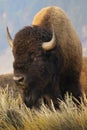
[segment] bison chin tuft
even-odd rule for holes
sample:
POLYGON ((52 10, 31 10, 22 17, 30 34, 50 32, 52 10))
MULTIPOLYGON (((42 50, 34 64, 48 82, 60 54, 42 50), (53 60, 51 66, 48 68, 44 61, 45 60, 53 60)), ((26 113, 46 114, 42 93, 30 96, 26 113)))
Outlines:
POLYGON ((42 92, 41 91, 36 89, 29 91, 27 89, 25 90, 24 90, 23 94, 23 98, 24 102, 28 108, 29 107, 31 110, 34 106, 34 108, 40 108, 41 104, 41 98, 42 92))

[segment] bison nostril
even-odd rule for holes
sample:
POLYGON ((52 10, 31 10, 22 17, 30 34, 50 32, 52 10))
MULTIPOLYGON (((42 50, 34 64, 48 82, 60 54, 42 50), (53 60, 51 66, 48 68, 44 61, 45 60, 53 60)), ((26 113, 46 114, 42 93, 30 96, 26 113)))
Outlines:
POLYGON ((18 83, 22 85, 24 84, 24 77, 23 76, 19 76, 19 77, 14 76, 13 79, 16 83, 18 83))

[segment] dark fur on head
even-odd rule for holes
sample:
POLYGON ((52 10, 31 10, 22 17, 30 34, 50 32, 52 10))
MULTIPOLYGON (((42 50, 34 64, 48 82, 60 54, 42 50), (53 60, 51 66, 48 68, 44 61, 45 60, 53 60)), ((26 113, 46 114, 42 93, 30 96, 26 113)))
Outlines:
POLYGON ((55 53, 55 49, 50 51, 51 52, 47 52, 42 49, 42 43, 45 42, 50 41, 52 34, 51 33, 46 31, 46 30, 41 28, 37 26, 32 26, 34 27, 26 27, 18 32, 15 37, 14 40, 14 47, 13 52, 15 60, 14 63, 14 74, 17 75, 24 75, 25 79, 24 86, 25 86, 24 91, 24 100, 27 106, 31 107, 38 103, 39 99, 44 96, 47 95, 51 96, 55 88, 52 89, 52 85, 53 85, 55 80, 57 80, 56 74, 57 72, 58 66, 56 66, 58 58, 57 58, 55 53))

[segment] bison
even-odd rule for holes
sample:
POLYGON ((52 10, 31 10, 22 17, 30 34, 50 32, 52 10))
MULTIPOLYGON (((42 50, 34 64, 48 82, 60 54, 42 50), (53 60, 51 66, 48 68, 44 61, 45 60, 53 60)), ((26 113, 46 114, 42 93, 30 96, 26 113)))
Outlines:
POLYGON ((20 84, 23 91, 23 99, 26 105, 31 108, 34 107, 40 107, 40 102, 43 97, 45 103, 49 106, 50 104, 50 100, 52 100, 55 107, 55 108, 59 108, 58 99, 64 99, 64 94, 65 96, 66 92, 71 93, 76 98, 80 101, 80 97, 82 96, 82 88, 80 84, 80 77, 82 66, 82 48, 79 37, 78 36, 70 20, 66 14, 61 8, 53 6, 50 7, 48 7, 44 8, 36 14, 33 21, 31 26, 27 26, 22 29, 18 32, 16 34, 14 38, 15 39, 12 39, 7 26, 7 38, 9 43, 12 48, 13 53, 14 57, 14 61, 13 65, 14 71, 14 78, 13 78, 17 84, 20 84))

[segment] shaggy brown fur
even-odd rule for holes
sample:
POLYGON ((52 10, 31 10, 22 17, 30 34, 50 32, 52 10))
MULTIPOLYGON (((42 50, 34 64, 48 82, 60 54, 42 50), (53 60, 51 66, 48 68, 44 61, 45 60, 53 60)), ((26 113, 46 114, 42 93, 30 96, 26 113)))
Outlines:
MULTIPOLYGON (((16 98, 16 94, 22 93, 21 92, 21 85, 17 86, 14 81, 13 78, 13 74, 3 74, 5 75, 0 75, 0 87, 2 88, 6 88, 8 86, 10 92, 12 89, 16 98)), ((81 75, 80 79, 83 90, 83 93, 84 91, 87 96, 87 57, 84 57, 83 60, 82 68, 81 75)))
POLYGON ((52 6, 54 7, 48 7, 41 10, 34 18, 32 27, 27 27, 19 31, 16 35, 13 42, 13 53, 15 61, 14 62, 14 72, 15 76, 19 76, 22 75, 23 77, 23 85, 25 86, 23 90, 24 92, 24 101, 27 106, 31 108, 34 107, 32 106, 39 107, 40 105, 40 98, 44 98, 45 102, 49 105, 48 99, 52 99, 55 107, 57 108, 58 106, 58 98, 62 98, 63 99, 66 92, 72 93, 79 101, 79 97, 82 95, 80 81, 80 77, 82 65, 82 49, 79 38, 77 34, 68 17, 62 9, 52 6), (56 47, 53 49, 49 51, 45 51, 42 47, 43 42, 49 42, 52 36, 52 26, 53 26, 55 34, 56 40, 56 47))
POLYGON ((81 82, 82 88, 86 95, 87 95, 87 57, 84 57, 83 59, 83 63, 82 68, 80 80, 81 82))

